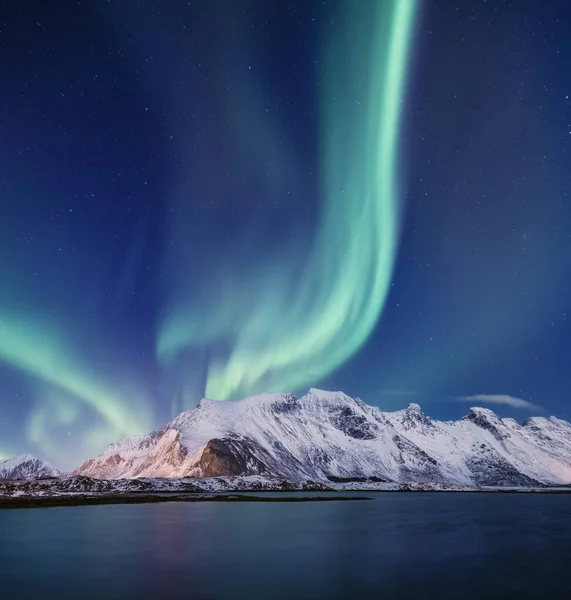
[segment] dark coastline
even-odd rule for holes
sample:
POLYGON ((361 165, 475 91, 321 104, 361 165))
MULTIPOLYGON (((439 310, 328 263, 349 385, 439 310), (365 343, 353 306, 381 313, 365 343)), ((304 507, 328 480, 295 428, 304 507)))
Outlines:
MULTIPOLYGON (((324 502, 370 500, 371 496, 347 496, 337 495, 342 490, 329 490, 317 496, 303 496, 304 491, 297 491, 298 496, 272 496, 281 492, 277 490, 263 490, 264 496, 251 495, 247 492, 241 490, 237 493, 199 492, 188 493, 166 492, 145 493, 138 492, 86 494, 66 494, 22 496, 0 496, 0 509, 42 508, 99 505, 160 503, 171 502, 252 502, 275 503, 324 502)), ((527 494, 557 495, 571 493, 571 488, 522 488, 438 489, 404 489, 371 490, 351 490, 360 494, 407 493, 422 493, 435 494, 439 493, 474 494, 527 494)))
POLYGON ((245 495, 223 494, 160 494, 123 494, 101 495, 82 495, 78 495, 11 497, 0 497, 0 509, 42 508, 57 507, 120 504, 131 504, 177 502, 270 502, 274 503, 340 501, 369 500, 372 498, 362 496, 341 496, 329 497, 325 496, 277 497, 266 497, 245 495))

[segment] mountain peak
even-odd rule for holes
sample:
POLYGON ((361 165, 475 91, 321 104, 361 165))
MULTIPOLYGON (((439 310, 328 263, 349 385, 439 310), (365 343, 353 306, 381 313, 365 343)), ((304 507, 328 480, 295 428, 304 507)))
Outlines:
POLYGON ((315 388, 310 388, 307 394, 303 395, 301 400, 312 401, 312 400, 327 404, 355 404, 360 405, 363 403, 360 399, 349 396, 341 391, 328 391, 315 388))
POLYGON ((12 457, 8 458, 4 460, 0 460, 0 466, 5 467, 3 468, 13 467, 17 466, 23 463, 35 460, 40 460, 28 453, 22 453, 12 457))
POLYGON ((32 479, 44 477, 56 477, 60 475, 58 471, 48 463, 41 460, 28 453, 24 453, 0 462, 0 479, 32 479))
POLYGON ((34 456, 29 453, 22 453, 8 460, 11 461, 16 464, 21 464, 21 463, 30 461, 35 460, 39 460, 34 456))
POLYGON ((494 411, 488 408, 478 407, 471 407, 468 412, 465 418, 472 420, 478 418, 482 418, 490 420, 499 420, 499 418, 494 411))
POLYGON ((317 397, 323 399, 333 399, 335 400, 340 398, 344 398, 352 400, 352 399, 344 393, 340 391, 331 391, 323 390, 316 388, 310 388, 308 391, 307 396, 312 396, 317 397))
MULTIPOLYGON (((221 401, 219 401, 204 397, 198 403, 196 408, 204 408, 217 403, 221 401)), ((184 411, 187 412, 189 411, 184 411)))
POLYGON ((510 437, 509 430, 499 417, 491 410, 487 408, 476 407, 472 407, 464 419, 470 421, 479 427, 490 432, 497 440, 501 442, 510 437))

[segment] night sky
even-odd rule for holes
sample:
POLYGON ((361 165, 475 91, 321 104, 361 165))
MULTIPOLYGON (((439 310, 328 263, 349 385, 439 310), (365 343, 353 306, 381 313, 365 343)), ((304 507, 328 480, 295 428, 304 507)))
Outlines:
POLYGON ((28 451, 69 469, 124 435, 149 431, 207 396, 227 401, 266 391, 303 393, 310 387, 338 389, 388 411, 416 401, 434 418, 459 418, 471 404, 488 406, 504 417, 547 413, 571 419, 571 4, 565 0, 463 0, 162 0, 2 0, 0 12, 0 458, 28 451))

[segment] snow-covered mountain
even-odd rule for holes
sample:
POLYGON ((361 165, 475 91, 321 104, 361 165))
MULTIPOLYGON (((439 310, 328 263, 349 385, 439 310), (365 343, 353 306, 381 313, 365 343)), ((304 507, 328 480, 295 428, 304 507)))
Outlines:
POLYGON ((257 395, 238 402, 202 400, 196 409, 182 413, 158 431, 112 444, 99 456, 84 463, 75 473, 101 479, 152 477, 207 477, 260 475, 294 481, 342 481, 355 478, 404 483, 438 483, 455 485, 530 486, 571 483, 571 424, 555 418, 530 418, 522 426, 513 419, 501 419, 487 408, 472 408, 466 417, 458 421, 442 422, 427 417, 416 403, 396 412, 383 412, 343 393, 312 389, 300 399, 292 395, 274 394, 257 395))
POLYGON ((0 460, 0 479, 23 479, 28 480, 47 477, 57 477, 61 474, 56 469, 49 464, 29 454, 20 454, 19 456, 4 460, 0 460))

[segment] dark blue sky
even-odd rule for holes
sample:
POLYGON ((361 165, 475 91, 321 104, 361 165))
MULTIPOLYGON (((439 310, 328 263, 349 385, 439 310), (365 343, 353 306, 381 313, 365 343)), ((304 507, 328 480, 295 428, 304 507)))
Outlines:
POLYGON ((407 59, 401 72, 396 161, 378 162, 379 178, 394 177, 399 217, 370 229, 359 226, 359 197, 322 204, 328 188, 353 190, 377 175, 363 140, 372 129, 385 141, 387 123, 371 124, 362 105, 395 90, 383 53, 398 34, 398 13, 391 2, 216 0, 188 1, 10 1, 0 6, 0 240, 0 456, 28 450, 69 466, 124 434, 159 425, 209 391, 231 398, 261 390, 302 392, 310 386, 339 389, 390 410, 415 400, 432 416, 454 419, 465 412, 471 395, 508 396, 481 398, 500 414, 522 418, 541 410, 570 419, 571 211, 571 6, 565 1, 418 2, 407 39, 407 59), (365 251, 391 230, 398 251, 376 263, 365 251), (371 310, 376 278, 389 289, 371 310), (336 332, 323 343, 323 332, 333 324, 336 332), (336 312, 346 298, 351 306, 343 315, 336 312), (536 405, 514 407, 516 397, 536 405))

